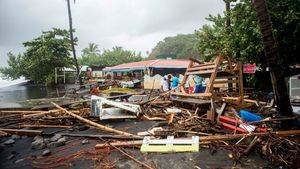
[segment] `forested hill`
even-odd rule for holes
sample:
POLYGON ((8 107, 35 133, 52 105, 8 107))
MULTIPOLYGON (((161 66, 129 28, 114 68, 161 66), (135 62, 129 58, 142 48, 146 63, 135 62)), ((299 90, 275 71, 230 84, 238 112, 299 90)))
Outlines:
POLYGON ((196 47, 197 40, 197 36, 194 34, 179 34, 179 35, 172 37, 167 37, 162 41, 158 42, 156 46, 153 49, 149 56, 149 59, 167 58, 180 59, 186 59, 191 57, 198 58, 199 58, 199 53, 197 50, 197 45, 196 47))

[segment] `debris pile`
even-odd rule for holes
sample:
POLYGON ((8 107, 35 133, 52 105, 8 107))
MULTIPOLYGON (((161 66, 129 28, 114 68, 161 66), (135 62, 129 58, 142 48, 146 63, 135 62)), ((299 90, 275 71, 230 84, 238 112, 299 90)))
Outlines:
MULTIPOLYGON (((209 149, 212 154, 218 150, 225 150, 229 152, 228 156, 237 164, 243 164, 242 159, 248 157, 252 153, 257 153, 270 162, 273 166, 299 167, 300 148, 299 139, 300 132, 298 128, 281 129, 281 122, 296 123, 297 117, 279 117, 273 102, 254 100, 244 95, 242 81, 240 81, 242 75, 240 64, 218 57, 214 62, 203 64, 193 58, 186 74, 204 74, 210 77, 209 86, 203 94, 191 94, 185 91, 183 84, 172 90, 163 92, 152 90, 114 88, 108 86, 115 86, 116 82, 103 83, 101 89, 93 87, 90 91, 93 94, 78 100, 66 103, 61 103, 54 99, 43 99, 44 106, 34 106, 30 109, 10 110, 0 110, 0 130, 1 140, 5 146, 14 145, 19 136, 32 137, 31 148, 43 151, 38 158, 28 157, 32 162, 32 166, 36 168, 46 165, 50 168, 69 165, 70 161, 77 157, 91 158, 95 162, 100 163, 103 168, 111 168, 115 166, 118 160, 114 161, 108 158, 112 152, 118 152, 122 154, 122 158, 126 158, 132 160, 137 164, 146 168, 157 168, 154 165, 136 158, 124 148, 128 147, 138 149, 143 153, 163 153, 190 152, 201 153, 201 149, 209 149), (229 92, 215 91, 214 82, 223 83, 230 83, 236 88, 234 95, 229 92), (68 156, 52 151, 52 147, 59 147, 63 150, 71 149, 68 156), (223 78, 229 74, 237 75, 225 81, 218 79, 218 72, 223 78), (88 148, 82 150, 74 149, 75 143, 88 148), (55 132, 46 132, 50 129, 55 129, 55 132), (80 131, 94 131, 92 133, 80 131), (180 88, 179 92, 174 92, 180 88), (125 123, 130 125, 121 125, 125 123)), ((185 82, 188 77, 184 77, 185 82)))

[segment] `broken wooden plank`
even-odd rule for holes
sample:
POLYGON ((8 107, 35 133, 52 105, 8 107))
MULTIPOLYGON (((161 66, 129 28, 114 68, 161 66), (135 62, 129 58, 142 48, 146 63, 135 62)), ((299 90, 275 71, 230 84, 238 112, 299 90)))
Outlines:
POLYGON ((6 132, 6 133, 19 135, 34 136, 40 135, 42 134, 42 130, 35 130, 19 129, 8 129, 0 128, 0 131, 6 132))
POLYGON ((118 130, 108 127, 105 126, 94 122, 84 118, 69 111, 52 102, 51 102, 54 106, 70 115, 71 116, 72 116, 88 124, 96 127, 105 131, 110 132, 111 132, 123 135, 130 136, 134 134, 132 134, 118 130))

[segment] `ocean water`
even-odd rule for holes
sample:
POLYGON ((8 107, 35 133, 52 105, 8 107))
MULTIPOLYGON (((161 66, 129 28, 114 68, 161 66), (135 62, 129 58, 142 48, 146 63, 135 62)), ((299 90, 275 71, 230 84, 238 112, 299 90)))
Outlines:
POLYGON ((20 84, 25 82, 27 81, 23 78, 18 79, 14 80, 10 80, 4 79, 0 77, 0 88, 7 87, 13 85, 20 84))
POLYGON ((17 102, 31 99, 42 98, 47 96, 47 91, 46 87, 42 86, 34 85, 30 84, 26 84, 26 80, 23 78, 15 80, 10 80, 0 79, 0 108, 5 108, 18 107, 22 106, 17 102))

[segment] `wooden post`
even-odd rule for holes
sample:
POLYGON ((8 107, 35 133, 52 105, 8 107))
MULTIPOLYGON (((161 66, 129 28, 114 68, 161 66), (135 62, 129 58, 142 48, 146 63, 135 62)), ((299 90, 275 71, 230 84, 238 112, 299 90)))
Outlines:
POLYGON ((185 94, 187 94, 184 88, 184 86, 187 80, 189 75, 187 75, 188 71, 188 69, 192 67, 194 63, 194 61, 190 59, 190 61, 184 76, 182 82, 180 84, 180 91, 185 94))
POLYGON ((237 63, 238 65, 237 64, 238 68, 238 76, 239 92, 239 102, 242 102, 244 97, 244 93, 243 82, 243 72, 242 63, 240 62, 237 63))

